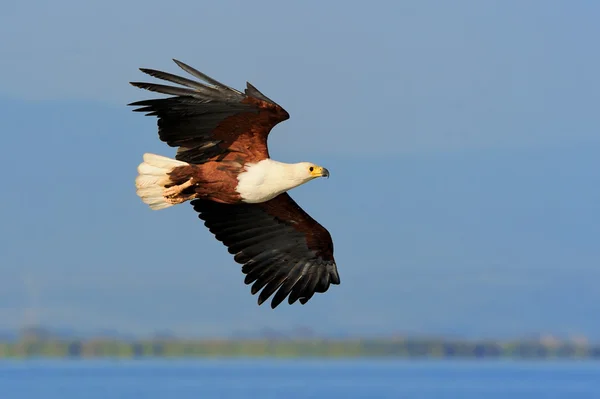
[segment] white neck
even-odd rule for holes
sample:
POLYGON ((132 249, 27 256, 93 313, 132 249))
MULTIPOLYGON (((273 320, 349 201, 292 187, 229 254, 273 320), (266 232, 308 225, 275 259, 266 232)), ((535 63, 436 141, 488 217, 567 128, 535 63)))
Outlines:
POLYGON ((308 167, 306 163, 289 164, 276 161, 270 159, 266 159, 254 164, 246 165, 246 171, 238 174, 238 185, 236 190, 241 196, 243 201, 249 203, 258 203, 267 201, 282 193, 298 186, 312 179, 312 177, 308 172, 308 167))

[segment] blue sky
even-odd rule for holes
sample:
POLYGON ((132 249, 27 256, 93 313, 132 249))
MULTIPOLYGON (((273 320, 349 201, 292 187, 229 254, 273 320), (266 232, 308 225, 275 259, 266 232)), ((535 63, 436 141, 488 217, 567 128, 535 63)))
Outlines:
POLYGON ((302 2, 153 2, 7 1, 0 16, 0 45, 0 108, 5 142, 0 148, 5 190, 0 204, 0 328, 15 328, 29 320, 84 329, 113 328, 140 334, 169 329, 182 334, 225 334, 231 331, 309 326, 320 332, 410 332, 485 335, 515 335, 548 332, 600 336, 600 324, 589 315, 599 314, 599 237, 600 59, 596 47, 600 6, 595 2, 534 1, 302 2), (270 137, 271 156, 284 161, 308 160, 328 167, 332 176, 292 191, 294 198, 333 233, 342 285, 314 298, 307 306, 259 307, 227 251, 207 233, 189 205, 153 213, 134 195, 135 169, 145 151, 171 155, 175 152, 157 139, 155 120, 131 112, 125 105, 148 95, 126 83, 145 78, 136 68, 147 67, 180 73, 172 58, 177 58, 238 89, 248 80, 290 112, 292 118, 277 127, 270 137))

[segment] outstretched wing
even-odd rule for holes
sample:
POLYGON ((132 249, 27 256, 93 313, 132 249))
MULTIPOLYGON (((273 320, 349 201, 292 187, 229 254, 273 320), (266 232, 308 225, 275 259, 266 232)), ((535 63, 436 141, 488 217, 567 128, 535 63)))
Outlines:
POLYGON ((130 82, 134 86, 156 92, 171 95, 171 97, 134 102, 128 105, 138 107, 135 111, 158 117, 158 130, 160 139, 173 147, 178 147, 176 159, 191 163, 203 163, 213 158, 223 156, 230 151, 240 152, 245 159, 256 161, 268 158, 267 137, 271 129, 277 124, 289 118, 289 114, 281 107, 261 93, 248 82, 244 93, 223 84, 179 61, 174 60, 183 70, 206 83, 151 69, 140 68, 142 72, 157 78, 178 84, 183 87, 141 82, 130 82))
POLYGON ((246 274, 245 284, 253 284, 250 291, 253 295, 262 289, 258 299, 259 306, 275 293, 270 307, 275 308, 287 297, 290 305, 298 300, 304 305, 316 292, 321 293, 326 292, 331 284, 339 284, 340 280, 333 254, 333 244, 329 232, 299 207, 286 192, 267 202, 255 204, 223 204, 205 200, 193 200, 192 204, 205 224, 218 240, 222 242, 234 256, 235 261, 243 265, 242 272, 246 274))

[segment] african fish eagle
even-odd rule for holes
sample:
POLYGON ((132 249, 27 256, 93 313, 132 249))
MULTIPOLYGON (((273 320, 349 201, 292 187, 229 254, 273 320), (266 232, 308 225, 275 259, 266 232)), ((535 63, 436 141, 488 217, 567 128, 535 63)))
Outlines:
POLYGON ((274 294, 270 307, 274 309, 287 297, 290 305, 298 301, 303 305, 317 293, 325 293, 331 284, 338 285, 340 280, 333 254, 333 244, 329 231, 308 215, 286 192, 318 177, 329 177, 328 169, 308 162, 289 164, 270 159, 267 142, 271 128, 290 117, 287 112, 248 83, 244 93, 223 84, 179 61, 174 60, 179 67, 202 82, 152 69, 140 68, 142 72, 154 77, 177 84, 183 87, 141 82, 130 82, 135 87, 169 95, 170 97, 138 101, 128 105, 139 107, 133 110, 157 117, 158 132, 160 140, 177 149, 175 159, 145 153, 136 178, 137 195, 154 211, 189 201, 205 225, 216 238, 226 246, 245 275, 245 284, 252 284, 251 295, 261 292, 257 299, 259 306, 274 294))

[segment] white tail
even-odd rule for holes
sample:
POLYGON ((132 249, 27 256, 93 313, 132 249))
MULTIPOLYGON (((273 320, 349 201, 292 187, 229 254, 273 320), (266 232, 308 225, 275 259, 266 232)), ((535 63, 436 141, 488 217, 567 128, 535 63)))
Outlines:
POLYGON ((136 181, 137 195, 141 198, 143 202, 149 205, 151 209, 156 210, 163 209, 175 205, 177 202, 169 202, 165 197, 165 187, 170 181, 168 174, 176 167, 188 165, 187 163, 166 157, 154 154, 146 153, 143 157, 144 161, 138 167, 138 174, 136 181))

